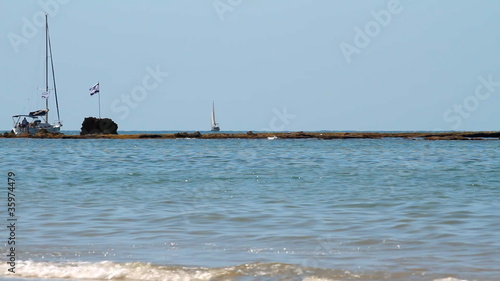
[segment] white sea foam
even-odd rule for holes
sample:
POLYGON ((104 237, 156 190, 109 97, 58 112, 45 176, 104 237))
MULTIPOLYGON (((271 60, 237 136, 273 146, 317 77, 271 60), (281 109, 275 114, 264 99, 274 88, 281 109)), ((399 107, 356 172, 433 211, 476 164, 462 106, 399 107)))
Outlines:
POLYGON ((314 277, 307 277, 302 280, 305 281, 339 281, 337 280, 328 279, 316 277, 312 276, 314 277))
POLYGON ((161 266, 148 263, 117 263, 109 261, 95 262, 45 262, 21 261, 16 264, 16 274, 7 273, 7 265, 0 265, 0 277, 34 278, 41 279, 59 279, 82 280, 144 280, 155 281, 165 280, 182 281, 195 280, 199 281, 208 280, 237 280, 240 278, 250 277, 254 280, 261 280, 261 278, 277 278, 277 280, 294 279, 301 278, 305 281, 334 281, 334 279, 328 279, 311 276, 304 276, 304 271, 300 266, 276 263, 266 264, 259 263, 247 264, 236 266, 217 268, 188 267, 176 266, 161 266))
MULTIPOLYGON (((99 280, 149 280, 153 281, 158 280, 209 280, 215 276, 210 270, 198 269, 187 269, 180 267, 166 267, 158 266, 146 263, 124 263, 122 264, 105 261, 96 263, 82 262, 68 262, 62 263, 25 261, 17 263, 15 277, 53 279, 74 279, 78 280, 82 279, 99 280)), ((6 268, 2 265, 0 269, 2 272, 6 272, 6 268)), ((10 273, 3 276, 15 276, 10 273)))

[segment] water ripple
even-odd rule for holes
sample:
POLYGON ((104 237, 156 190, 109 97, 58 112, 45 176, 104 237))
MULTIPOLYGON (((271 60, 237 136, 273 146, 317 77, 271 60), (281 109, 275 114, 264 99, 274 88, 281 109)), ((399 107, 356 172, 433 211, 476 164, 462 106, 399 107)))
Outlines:
POLYGON ((500 193, 500 153, 497 142, 434 142, 399 140, 289 141, 271 142, 247 140, 55 140, 0 139, 4 168, 16 173, 23 255, 34 262, 25 266, 34 272, 43 265, 71 271, 70 267, 49 262, 90 262, 90 268, 105 260, 121 263, 139 262, 146 267, 148 263, 163 265, 181 265, 211 268, 198 270, 207 274, 218 268, 225 268, 237 276, 241 272, 275 272, 272 265, 281 263, 294 266, 280 265, 274 280, 289 279, 292 273, 313 280, 320 278, 359 280, 428 280, 451 277, 473 280, 493 280, 500 270, 496 261, 500 260, 500 216, 497 210, 500 193), (33 146, 42 148, 33 154, 33 146), (252 266, 259 261, 265 266, 252 266))

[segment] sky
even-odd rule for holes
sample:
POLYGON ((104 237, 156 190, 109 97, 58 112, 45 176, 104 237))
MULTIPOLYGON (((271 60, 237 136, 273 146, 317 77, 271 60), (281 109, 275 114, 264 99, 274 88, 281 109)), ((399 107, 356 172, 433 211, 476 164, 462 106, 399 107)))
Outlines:
MULTIPOLYGON (((100 97, 101 115, 118 123, 119 131, 134 130, 154 131, 167 130, 209 130, 212 101, 216 109, 216 118, 222 130, 316 131, 321 130, 348 131, 463 131, 500 130, 500 1, 432 0, 200 0, 102 0, 0 0, 0 84, 0 130, 12 129, 12 116, 43 108, 41 96, 44 87, 44 13, 48 13, 52 49, 63 130, 79 130, 85 117, 98 116, 100 97), (100 95, 89 96, 89 88, 100 82, 100 95)), ((53 91, 50 97, 50 121, 56 120, 53 91)))

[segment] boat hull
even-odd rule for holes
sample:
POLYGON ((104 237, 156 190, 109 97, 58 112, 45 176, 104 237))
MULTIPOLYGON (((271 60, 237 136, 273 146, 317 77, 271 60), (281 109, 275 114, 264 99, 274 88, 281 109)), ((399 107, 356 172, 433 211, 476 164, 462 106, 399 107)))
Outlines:
POLYGON ((61 128, 62 127, 58 124, 41 123, 36 126, 23 127, 21 126, 16 126, 12 129, 13 131, 16 135, 27 134, 33 135, 40 131, 44 129, 45 130, 50 133, 59 133, 61 128))

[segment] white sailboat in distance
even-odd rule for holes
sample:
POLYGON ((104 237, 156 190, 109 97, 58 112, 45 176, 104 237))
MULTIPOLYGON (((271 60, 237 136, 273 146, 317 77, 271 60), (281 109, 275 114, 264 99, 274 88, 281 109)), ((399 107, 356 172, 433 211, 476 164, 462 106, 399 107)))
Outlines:
POLYGON ((50 39, 49 34, 47 13, 45 16, 45 36, 45 88, 41 98, 45 99, 45 109, 42 109, 30 112, 26 115, 15 115, 12 117, 13 121, 13 132, 17 135, 28 133, 32 135, 43 129, 49 132, 55 133, 59 132, 62 125, 60 118, 57 96, 56 84, 55 82, 54 69, 50 39), (53 88, 58 119, 52 124, 49 123, 49 95, 50 91, 49 86, 49 59, 50 57, 51 77, 52 75, 53 88))
POLYGON ((219 125, 216 121, 215 116, 215 112, 214 101, 213 104, 211 118, 211 131, 216 132, 220 131, 220 129, 219 125))

